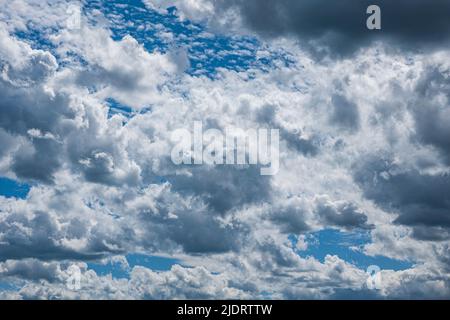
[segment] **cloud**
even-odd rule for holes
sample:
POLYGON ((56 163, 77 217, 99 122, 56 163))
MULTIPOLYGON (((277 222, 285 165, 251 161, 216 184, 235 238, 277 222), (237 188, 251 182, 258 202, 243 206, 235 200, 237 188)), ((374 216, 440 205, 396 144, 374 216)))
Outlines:
POLYGON ((325 0, 283 0, 274 2, 269 0, 218 0, 211 4, 204 1, 190 1, 186 3, 179 1, 155 1, 164 7, 175 4, 183 14, 194 20, 201 20, 208 19, 212 27, 218 26, 224 29, 232 27, 236 30, 241 26, 266 38, 293 37, 298 40, 299 44, 312 52, 317 57, 328 55, 335 57, 340 57, 352 54, 364 47, 370 46, 374 41, 380 41, 388 43, 398 48, 411 50, 424 49, 445 48, 450 26, 448 13, 450 9, 448 2, 444 0, 434 0, 425 2, 420 0, 410 0, 392 1, 386 0, 370 1, 366 0, 358 2, 347 0, 331 3, 325 0), (382 31, 369 31, 366 26, 367 8, 374 3, 381 8, 382 15, 382 31))
MULTIPOLYGON (((177 265, 167 272, 155 272, 143 267, 138 266, 133 268, 130 273, 130 279, 113 279, 109 276, 98 276, 94 271, 86 269, 86 265, 81 265, 81 289, 76 291, 68 289, 65 282, 68 278, 67 265, 61 267, 57 264, 57 269, 48 270, 50 277, 57 277, 57 281, 48 281, 45 277, 41 279, 41 283, 47 283, 44 287, 37 282, 30 282, 17 292, 2 293, 2 298, 9 298, 30 300, 41 299, 140 299, 146 300, 163 299, 232 299, 240 299, 249 298, 248 294, 231 286, 228 279, 220 275, 214 275, 204 268, 200 267, 192 268, 184 268, 177 265)), ((48 265, 40 265, 36 262, 29 261, 27 266, 23 261, 19 267, 17 262, 9 262, 4 268, 14 268, 15 275, 23 274, 33 265, 39 269, 45 270, 48 265)), ((12 276, 14 272, 9 272, 8 276, 12 276)))
POLYGON ((412 109, 416 125, 417 140, 421 143, 433 146, 440 151, 448 164, 450 164, 450 143, 448 137, 450 133, 450 111, 448 107, 450 96, 450 81, 448 77, 450 69, 447 65, 438 60, 437 63, 433 63, 425 69, 418 82, 416 88, 417 100, 409 107, 412 109))
POLYGON ((0 264, 0 274, 4 277, 15 277, 20 279, 33 280, 31 281, 45 280, 49 282, 61 281, 64 278, 59 277, 58 273, 61 273, 59 263, 54 263, 42 262, 38 260, 34 259, 28 260, 9 260, 5 262, 0 264))
MULTIPOLYGON (((29 45, 11 38, 0 25, 0 32, 2 36, 0 65, 2 66, 2 77, 0 81, 0 91, 3 98, 0 104, 0 111, 1 117, 0 124, 3 129, 15 135, 27 135, 28 130, 39 130, 43 132, 50 132, 58 120, 57 112, 63 113, 69 111, 63 109, 68 99, 63 95, 53 96, 42 87, 46 80, 54 74, 58 66, 56 60, 50 53, 31 49, 29 45), (51 114, 46 113, 44 108, 53 106, 55 113, 51 114)), ((35 143, 26 142, 20 145, 13 158, 13 169, 19 177, 44 181, 48 183, 52 181, 52 176, 59 164, 58 158, 51 157, 60 150, 60 146, 54 141, 50 140, 34 139, 35 143)))
POLYGON ((135 196, 126 203, 126 212, 135 214, 142 239, 137 239, 133 241, 142 241, 142 246, 158 251, 163 249, 170 250, 181 248, 186 252, 195 254, 208 253, 219 253, 238 249, 245 231, 244 227, 232 223, 228 224, 220 220, 219 213, 208 207, 207 198, 201 193, 194 196, 185 196, 175 192, 169 183, 160 186, 154 185, 148 188, 140 195, 135 196))
MULTIPOLYGON (((224 18, 219 23, 239 19, 249 28, 270 37, 290 35, 316 50, 338 55, 353 53, 353 60, 333 60, 324 65, 307 56, 292 38, 283 44, 265 44, 290 52, 290 60, 259 67, 217 68, 213 77, 182 73, 188 66, 186 51, 148 52, 142 39, 126 36, 116 39, 104 24, 86 20, 79 31, 66 30, 58 16, 65 8, 62 0, 55 9, 43 4, 44 15, 36 9, 37 1, 1 2, 4 21, 0 27, 0 142, 0 175, 33 184, 26 199, 0 198, 0 276, 19 284, 18 290, 0 295, 11 298, 123 298, 140 299, 201 298, 318 298, 354 296, 379 297, 448 297, 448 233, 448 124, 448 51, 403 54, 382 47, 364 48, 372 39, 366 37, 364 10, 359 16, 359 4, 345 11, 349 1, 339 5, 319 2, 189 1, 166 1, 163 5, 178 4, 186 19, 194 15, 224 18), (181 128, 192 129, 193 122, 201 120, 206 127, 224 130, 228 127, 280 129, 280 172, 274 177, 261 177, 257 167, 220 166, 176 166, 170 161, 171 131, 181 128), (307 233, 332 227, 342 230, 364 230, 373 240, 360 250, 371 256, 380 255, 410 261, 415 266, 403 271, 386 271, 389 287, 376 294, 369 294, 364 286, 367 274, 342 257, 327 255, 323 261, 297 255, 304 244, 292 245, 291 236, 303 239, 307 233), (162 253, 182 258, 190 268, 178 266, 167 272, 156 272, 143 267, 133 268, 128 280, 96 275, 85 263, 137 252, 149 254, 162 253), (46 34, 51 47, 38 49, 16 36, 16 30, 27 30, 28 19, 46 34), (72 292, 63 284, 69 263, 78 263, 88 284, 84 291, 72 292), (128 117, 108 112, 110 98, 130 110, 128 117), (363 30, 354 29, 351 13, 357 11, 363 30), (319 19, 325 15, 336 16, 335 20, 319 19), (331 29, 340 43, 331 41, 331 29)), ((413 40, 426 42, 418 33, 413 37, 398 24, 389 29, 390 15, 398 11, 397 4, 385 3, 383 19, 387 32, 373 38, 398 42, 406 47, 413 40)), ((423 5, 411 0, 402 15, 409 17, 423 5)), ((446 3, 435 1, 426 8, 444 8, 446 3)), ((197 52, 199 61, 207 57, 197 52)), ((267 48, 256 54, 264 56, 267 48)))
POLYGON ((334 111, 330 119, 332 123, 342 127, 343 128, 351 131, 359 129, 359 113, 358 108, 353 102, 349 101, 342 95, 336 94, 332 96, 332 104, 334 108, 334 111))
POLYGON ((354 204, 343 201, 339 201, 335 203, 330 201, 324 197, 319 197, 317 200, 317 205, 316 209, 317 213, 324 221, 324 225, 327 225, 341 227, 348 229, 356 228, 369 229, 374 226, 367 225, 367 216, 354 204))
POLYGON ((58 202, 53 202, 49 199, 54 197, 54 191, 46 190, 32 190, 27 200, 8 199, 2 201, 0 210, 2 214, 0 221, 1 236, 0 245, 2 252, 0 256, 0 261, 11 259, 35 258, 43 260, 66 259, 97 259, 111 252, 121 252, 124 243, 117 237, 123 230, 119 231, 122 227, 115 224, 113 219, 107 215, 99 216, 93 220, 89 220, 85 215, 91 210, 72 194, 60 197, 58 202), (77 209, 72 208, 68 203, 77 203, 77 209), (69 208, 68 214, 64 216, 60 213, 69 208), (14 209, 10 208, 13 204, 14 209))
MULTIPOLYGON (((386 210, 391 211, 398 212, 399 216, 395 220, 396 223, 416 227, 438 227, 449 228, 450 224, 450 219, 448 215, 450 200, 448 193, 450 189, 450 180, 448 174, 422 174, 415 170, 405 170, 383 159, 375 159, 370 161, 365 162, 361 168, 356 172, 355 177, 356 181, 360 184, 364 191, 367 198, 372 199, 386 210)), ((415 235, 423 239, 427 238, 423 234, 424 229, 420 229, 415 232, 415 235)), ((428 234, 429 239, 435 238, 432 234, 428 234)))

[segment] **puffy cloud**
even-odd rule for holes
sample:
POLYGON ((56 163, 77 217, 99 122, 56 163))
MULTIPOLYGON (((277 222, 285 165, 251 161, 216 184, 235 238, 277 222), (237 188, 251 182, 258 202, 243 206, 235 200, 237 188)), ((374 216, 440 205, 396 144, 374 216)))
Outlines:
POLYGON ((79 30, 63 30, 52 38, 53 42, 57 47, 58 54, 67 59, 74 65, 75 72, 62 74, 63 78, 59 78, 58 81, 63 81, 64 86, 75 84, 78 87, 84 87, 96 91, 96 96, 103 99, 112 98, 136 109, 142 108, 165 99, 163 90, 160 90, 164 83, 174 79, 186 66, 186 62, 177 51, 168 54, 150 53, 132 37, 128 35, 119 41, 114 41, 111 37, 110 32, 104 29, 94 28, 87 25, 79 30), (78 67, 78 58, 89 65, 78 67), (74 62, 71 58, 74 54, 76 58, 74 62))
MULTIPOLYGON (((353 60, 330 61, 328 65, 318 64, 290 42, 291 62, 262 70, 252 69, 239 72, 222 69, 213 77, 194 76, 180 72, 188 66, 185 54, 178 52, 148 53, 143 45, 129 35, 115 41, 103 24, 94 25, 86 20, 79 31, 62 28, 48 37, 55 48, 41 51, 12 35, 17 28, 25 28, 26 17, 43 28, 63 24, 56 16, 65 8, 62 1, 54 10, 43 4, 50 21, 43 21, 40 13, 21 9, 39 6, 35 1, 1 2, 8 12, 19 11, 18 19, 9 15, 0 28, 0 95, 0 173, 33 184, 29 196, 24 200, 0 198, 0 276, 21 283, 18 291, 0 294, 6 298, 264 298, 269 294, 273 298, 380 297, 448 297, 448 248, 448 126, 445 121, 448 117, 448 52, 406 55, 388 51, 383 45, 357 53, 353 60), (224 131, 227 127, 280 129, 280 171, 275 177, 260 176, 258 167, 220 166, 175 166, 170 159, 172 130, 183 128, 191 130, 194 122, 201 120, 205 127, 224 131), (292 234, 304 240, 305 233, 331 227, 343 230, 365 229, 373 238, 362 250, 370 256, 382 255, 416 263, 406 271, 385 271, 388 286, 380 292, 370 294, 364 286, 367 273, 339 257, 328 255, 323 261, 297 255, 307 246, 300 241, 294 246, 288 239, 292 234), (98 275, 83 263, 134 252, 163 253, 182 257, 192 268, 177 266, 164 273, 135 266, 127 280, 98 275), (87 286, 80 293, 67 290, 64 282, 70 262, 80 263, 87 286), (128 116, 109 114, 105 99, 111 98, 132 110, 128 116)), ((167 1, 163 4, 177 4, 186 16, 212 14, 220 5, 236 9, 245 24, 266 34, 251 17, 277 6, 266 27, 275 26, 273 35, 293 34, 310 42, 321 41, 339 54, 346 53, 327 41, 327 30, 333 28, 344 38, 354 38, 358 47, 367 39, 350 25, 335 29, 332 20, 328 26, 304 19, 300 23, 317 32, 298 31, 289 15, 318 6, 309 1, 269 3, 241 2, 167 1), (286 28, 277 26, 278 15, 288 15, 286 28)), ((394 27, 388 37, 408 42, 408 32, 394 27)), ((404 16, 412 15, 410 9, 422 6, 412 0, 404 16)), ((330 13, 336 5, 328 5, 323 13, 330 13)), ((341 21, 354 21, 344 14, 341 21)))
POLYGON ((187 18, 190 19, 202 17, 204 20, 210 14, 214 13, 214 4, 209 1, 203 0, 189 0, 182 2, 175 0, 144 0, 143 2, 149 7, 163 13, 170 7, 176 7, 180 12, 180 17, 183 19, 187 18))
POLYGON ((48 0, 42 1, 30 0, 26 1, 20 0, 1 0, 0 5, 2 8, 0 15, 2 21, 7 22, 8 31, 24 31, 37 30, 50 33, 52 28, 67 28, 67 21, 71 14, 71 13, 68 9, 71 3, 74 6, 75 2, 64 0, 48 0))
POLYGON ((341 227, 349 229, 356 228, 368 228, 372 227, 367 224, 367 216, 356 206, 354 204, 343 201, 338 201, 334 204, 325 198, 318 198, 316 210, 318 215, 324 220, 324 225, 327 225, 341 227))
POLYGON ((61 273, 60 267, 58 263, 54 263, 42 262, 38 260, 33 259, 29 260, 8 260, 5 262, 0 264, 0 274, 4 277, 15 277, 20 279, 33 280, 35 281, 40 280, 45 280, 49 282, 52 282, 63 279, 63 277, 59 277, 59 273, 61 273))
POLYGON ((56 198, 56 194, 61 194, 62 190, 41 188, 43 189, 33 189, 26 200, 8 199, 2 198, 0 212, 2 212, 0 223, 1 237, 0 246, 2 250, 0 260, 31 258, 36 258, 44 260, 63 259, 92 259, 99 258, 110 252, 122 252, 124 243, 117 237, 122 232, 130 234, 130 231, 125 231, 122 226, 118 225, 110 215, 101 213, 95 214, 96 219, 92 219, 88 216, 96 211, 87 204, 88 199, 84 199, 74 193, 65 192, 63 196, 56 198))

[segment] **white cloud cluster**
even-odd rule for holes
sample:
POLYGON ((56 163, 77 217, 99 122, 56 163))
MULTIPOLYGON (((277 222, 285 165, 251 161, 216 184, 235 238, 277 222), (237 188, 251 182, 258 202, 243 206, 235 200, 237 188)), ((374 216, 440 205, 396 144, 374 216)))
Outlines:
POLYGON ((167 12, 167 9, 171 7, 176 7, 180 12, 180 18, 194 20, 198 19, 205 19, 209 15, 211 15, 214 11, 214 5, 210 1, 204 0, 188 0, 183 2, 175 0, 144 0, 143 2, 149 7, 163 13, 167 12))
MULTIPOLYGON (((0 24, 0 144, 0 175, 34 184, 26 199, 0 199, 0 278, 17 280, 22 289, 0 293, 4 298, 245 298, 249 297, 300 298, 354 297, 360 295, 391 297, 448 297, 450 293, 448 270, 450 187, 449 176, 448 119, 450 90, 448 52, 409 55, 390 52, 383 46, 367 49, 353 59, 318 64, 293 45, 286 44, 295 60, 290 66, 279 66, 268 71, 250 70, 243 72, 220 70, 215 78, 195 77, 181 72, 187 64, 172 54, 150 53, 130 35, 114 42, 108 29, 86 21, 80 31, 61 29, 49 37, 55 50, 38 50, 13 35, 14 30, 25 28, 23 20, 30 20, 40 27, 61 26, 60 20, 43 21, 41 16, 56 17, 65 4, 60 0, 57 6, 41 5, 43 11, 25 11, 26 7, 39 5, 35 1, 0 2, 5 23, 0 24), (170 159, 172 130, 191 127, 196 121, 203 121, 205 127, 221 130, 229 126, 244 128, 280 128, 281 139, 281 166, 278 176, 260 177, 259 168, 226 166, 175 166, 170 159), (313 258, 300 258, 298 251, 307 249, 307 243, 290 244, 288 237, 332 227, 344 231, 362 229, 370 232, 373 242, 362 249, 369 255, 382 255, 412 262, 416 265, 405 271, 383 271, 386 287, 376 294, 365 289, 366 273, 340 257, 329 255, 321 262, 313 258), (98 275, 82 263, 135 252, 164 253, 179 256, 194 268, 175 266, 169 271, 158 272, 135 266, 127 280, 98 275), (77 293, 67 289, 64 281, 70 261, 79 261, 87 286, 77 293), (137 111, 129 120, 120 114, 109 116, 106 99, 113 99, 137 111), (18 11, 22 20, 7 14, 18 11)), ((191 13, 210 10, 200 0, 185 2, 191 13)))

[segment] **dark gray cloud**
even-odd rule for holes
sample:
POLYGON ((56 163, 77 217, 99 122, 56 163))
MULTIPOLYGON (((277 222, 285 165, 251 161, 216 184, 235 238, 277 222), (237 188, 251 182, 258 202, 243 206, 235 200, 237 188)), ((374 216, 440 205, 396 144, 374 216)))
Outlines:
POLYGON ((449 39, 450 21, 450 2, 446 0, 399 0, 395 1, 387 0, 342 0, 338 1, 318 0, 217 0, 216 5, 216 11, 218 15, 230 8, 235 9, 239 12, 246 27, 266 37, 291 36, 297 37, 303 46, 308 46, 317 54, 329 53, 333 55, 341 56, 351 53, 375 40, 383 40, 407 48, 426 48, 446 45, 445 41, 449 39), (373 4, 380 5, 382 12, 382 31, 369 31, 366 27, 366 10, 368 6, 373 4))
POLYGON ((392 163, 389 159, 385 160, 380 158, 376 158, 367 161, 360 165, 355 172, 355 180, 361 187, 366 197, 372 200, 385 210, 398 213, 395 223, 410 226, 418 229, 414 231, 413 235, 422 240, 441 240, 446 233, 440 232, 438 236, 436 232, 439 228, 450 229, 450 175, 446 174, 440 174, 434 175, 422 173, 413 169, 403 169, 392 163), (426 236, 424 226, 426 229, 428 234, 426 236))
POLYGON ((448 239, 450 239, 450 229, 448 229, 441 227, 430 227, 416 226, 413 230, 413 237, 420 240, 429 241, 444 241, 448 239))
MULTIPOLYGON (((88 235, 87 231, 88 225, 84 224, 83 238, 70 233, 74 228, 71 226, 62 230, 57 227, 60 220, 55 219, 54 214, 50 214, 40 211, 34 211, 34 217, 27 217, 26 213, 16 212, 7 216, 0 223, 0 231, 2 235, 0 246, 0 260, 35 258, 41 260, 94 260, 102 258, 110 254, 119 254, 123 253, 124 243, 130 238, 134 236, 133 231, 126 227, 116 233, 115 226, 111 226, 111 221, 108 222, 110 227, 106 225, 92 227, 88 235), (69 248, 63 244, 65 240, 76 240, 87 239, 87 245, 82 249, 69 248), (27 226, 26 231, 20 226, 27 226)), ((63 222, 67 225, 71 224, 72 219, 68 219, 63 222)))
POLYGON ((301 132, 296 133, 294 132, 290 132, 284 128, 280 128, 280 137, 287 142, 287 146, 292 149, 306 156, 310 156, 312 157, 317 156, 320 151, 320 145, 321 141, 319 136, 314 135, 310 138, 306 139, 301 136, 301 132))
POLYGON ((335 205, 331 203, 322 201, 317 204, 316 211, 322 220, 325 225, 335 226, 340 227, 347 229, 359 228, 364 229, 368 229, 373 227, 367 224, 367 217, 355 204, 346 202, 342 202, 335 205))
POLYGON ((33 280, 45 280, 51 282, 57 281, 58 265, 55 263, 48 263, 42 262, 36 259, 26 259, 18 261, 10 260, 4 263, 0 267, 0 275, 6 277, 17 277, 22 279, 33 280))
POLYGON ((160 224, 161 228, 166 230, 162 234, 167 234, 173 241, 182 246, 185 252, 197 254, 200 253, 220 253, 238 250, 242 244, 240 243, 243 239, 245 232, 244 228, 231 226, 224 226, 217 220, 212 217, 206 212, 202 213, 194 212, 186 212, 176 221, 165 222, 164 224, 160 224))
POLYGON ((242 168, 235 166, 226 165, 217 167, 199 166, 194 167, 190 166, 185 166, 193 175, 179 175, 167 176, 167 180, 173 184, 173 190, 185 195, 193 195, 200 196, 205 200, 214 213, 224 214, 229 210, 246 204, 261 203, 270 199, 271 189, 270 176, 260 176, 260 166, 253 166, 242 168))
POLYGON ((11 168, 18 177, 25 180, 36 180, 40 182, 49 183, 53 182, 53 175, 60 166, 60 156, 63 147, 54 139, 58 134, 57 126, 62 119, 74 119, 75 113, 68 107, 70 99, 67 95, 58 93, 53 96, 44 90, 43 85, 49 76, 54 74, 58 66, 54 57, 46 52, 36 50, 28 52, 28 56, 21 57, 23 63, 16 65, 11 64, 0 56, 0 67, 3 71, 3 76, 0 80, 0 127, 6 132, 15 137, 21 136, 26 137, 28 143, 22 145, 13 155, 11 168), (30 130, 36 133, 35 137, 30 137, 30 130))
MULTIPOLYGON (((183 248, 185 252, 197 254, 200 253, 220 253, 238 249, 248 231, 246 227, 238 223, 224 224, 219 218, 218 212, 203 201, 201 197, 195 196, 189 200, 189 195, 187 199, 171 193, 167 190, 157 195, 153 202, 152 206, 144 205, 140 205, 136 208, 139 225, 135 227, 141 229, 144 235, 140 240, 134 238, 134 242, 141 242, 143 247, 151 250, 158 251, 162 248, 170 250, 175 247, 179 247, 183 248)), ((226 196, 226 200, 232 201, 226 196)))
POLYGON ((418 143, 429 145, 434 147, 440 152, 447 164, 450 164, 450 111, 448 107, 450 96, 450 79, 446 73, 437 65, 433 65, 428 67, 423 73, 416 87, 417 98, 412 101, 410 105, 415 121, 416 127, 416 133, 415 138, 418 143), (441 97, 445 97, 444 101, 441 97))
POLYGON ((0 129, 0 144, 3 148, 0 148, 0 158, 7 154, 15 145, 17 142, 17 138, 13 136, 1 128, 0 129))
POLYGON ((266 104, 258 110, 258 111, 255 115, 255 120, 259 123, 266 125, 270 128, 278 128, 280 132, 280 136, 287 144, 289 148, 304 155, 313 157, 318 155, 320 151, 320 146, 321 140, 319 135, 314 134, 309 138, 304 138, 300 135, 303 133, 299 129, 298 132, 294 132, 283 127, 283 125, 276 119, 277 107, 269 104, 266 104))
POLYGON ((334 94, 332 97, 333 112, 331 116, 331 123, 345 130, 354 131, 358 129, 360 125, 360 119, 358 107, 354 102, 348 100, 345 96, 338 94, 334 94))
POLYGON ((58 229, 57 222, 50 214, 40 211, 35 211, 33 217, 28 217, 25 212, 16 212, 4 218, 0 223, 0 231, 2 235, 2 240, 0 243, 0 261, 4 261, 10 259, 37 258, 42 260, 65 259, 96 259, 103 256, 102 252, 86 252, 84 253, 69 249, 57 243, 57 239, 62 239, 62 232, 58 229), (29 229, 25 230, 19 226, 26 225, 29 229))
POLYGON ((25 180, 31 179, 46 183, 52 183, 53 179, 53 175, 60 164, 60 160, 57 155, 61 152, 61 145, 52 140, 42 139, 36 139, 32 147, 26 145, 19 148, 14 157, 12 165, 12 168, 18 177, 25 180))
POLYGON ((279 225, 283 233, 289 233, 300 234, 310 230, 310 227, 307 223, 307 219, 305 218, 305 214, 304 210, 300 209, 294 205, 289 205, 284 207, 278 208, 276 207, 270 210, 269 215, 270 220, 279 225))

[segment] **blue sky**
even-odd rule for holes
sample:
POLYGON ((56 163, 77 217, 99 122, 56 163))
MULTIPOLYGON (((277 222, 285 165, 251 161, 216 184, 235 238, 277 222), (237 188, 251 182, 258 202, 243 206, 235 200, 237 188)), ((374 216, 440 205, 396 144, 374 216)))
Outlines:
POLYGON ((120 263, 109 262, 105 264, 97 263, 88 263, 88 268, 95 271, 98 274, 104 276, 110 274, 115 278, 129 278, 129 273, 134 267, 139 266, 145 267, 155 271, 167 271, 171 269, 175 265, 183 265, 182 261, 172 258, 163 257, 157 256, 152 256, 141 254, 131 254, 126 256, 128 266, 124 266, 120 263))
MULTIPOLYGON (((326 229, 311 233, 306 235, 306 241, 308 245, 308 249, 297 252, 304 257, 311 256, 323 262, 327 255, 336 255, 344 260, 357 266, 360 268, 365 269, 372 265, 376 265, 383 269, 390 270, 404 270, 411 267, 413 263, 406 261, 402 261, 382 256, 368 256, 362 252, 365 245, 371 242, 370 233, 364 231, 358 232, 344 232, 332 229, 326 229)), ((291 237, 293 244, 297 243, 296 237, 291 237)))
POLYGON ((8 198, 10 197, 14 197, 18 198, 25 199, 30 189, 30 186, 24 183, 17 182, 17 181, 2 177, 0 177, 0 195, 8 198))
MULTIPOLYGON (((108 21, 113 40, 120 41, 125 35, 130 35, 145 47, 148 52, 165 52, 179 48, 186 50, 190 63, 190 67, 186 72, 192 75, 214 77, 218 68, 240 71, 255 68, 259 70, 267 70, 278 62, 288 65, 292 62, 287 51, 270 48, 262 44, 256 37, 246 36, 218 34, 209 32, 204 25, 192 22, 188 20, 180 21, 176 7, 169 7, 165 15, 147 7, 139 0, 128 1, 124 0, 111 1, 89 0, 83 7, 84 13, 92 15, 92 10, 98 10, 103 13, 108 21), (268 56, 258 57, 256 52, 262 49, 270 51, 268 56), (163 36, 170 33, 169 38, 163 36)), ((58 31, 54 29, 39 30, 30 30, 16 32, 16 36, 29 42, 34 48, 51 50, 57 56, 54 45, 47 38, 58 31)))
POLYGON ((190 67, 186 72, 193 75, 205 75, 211 77, 215 75, 217 68, 223 68, 237 71, 252 68, 264 69, 269 67, 278 60, 289 64, 289 55, 285 52, 271 52, 269 57, 257 57, 255 52, 263 47, 255 37, 245 36, 233 36, 210 33, 200 24, 188 21, 180 21, 176 7, 169 7, 166 15, 147 9, 140 0, 135 1, 88 1, 85 10, 99 9, 108 19, 111 25, 110 29, 113 34, 113 39, 120 40, 126 35, 130 35, 143 45, 150 52, 158 51, 165 52, 170 49, 179 48, 186 50, 189 57, 190 67), (171 37, 166 39, 160 35, 165 32, 171 33, 171 37), (121 4, 127 4, 126 11, 121 4), (131 20, 132 24, 128 24, 131 20))

